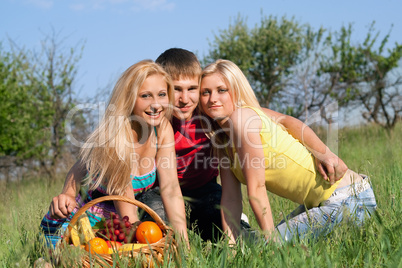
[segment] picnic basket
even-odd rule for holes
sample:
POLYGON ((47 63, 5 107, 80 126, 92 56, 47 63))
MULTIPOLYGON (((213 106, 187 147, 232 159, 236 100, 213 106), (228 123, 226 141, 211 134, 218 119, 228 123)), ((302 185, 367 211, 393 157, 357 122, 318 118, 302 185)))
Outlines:
MULTIPOLYGON (((154 267, 156 263, 159 267, 166 259, 173 258, 177 258, 177 243, 174 237, 174 231, 168 226, 164 222, 150 207, 136 200, 122 196, 113 195, 109 196, 105 196, 92 200, 79 209, 72 219, 63 236, 63 240, 66 244, 70 244, 70 235, 72 227, 83 213, 94 205, 106 201, 123 201, 134 205, 148 213, 155 221, 162 230, 163 236, 159 241, 137 249, 134 249, 128 252, 118 252, 118 256, 128 256, 133 261, 141 261, 143 267, 154 267)), ((94 263, 103 267, 117 267, 119 266, 113 263, 116 257, 114 254, 91 254, 83 249, 82 256, 82 267, 93 267, 94 263)))

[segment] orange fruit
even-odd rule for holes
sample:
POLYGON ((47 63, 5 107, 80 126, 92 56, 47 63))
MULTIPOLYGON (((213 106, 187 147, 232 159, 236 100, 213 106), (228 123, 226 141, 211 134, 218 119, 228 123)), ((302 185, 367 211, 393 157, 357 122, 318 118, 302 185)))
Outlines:
POLYGON ((162 231, 156 223, 151 221, 146 221, 141 223, 138 227, 136 231, 136 238, 139 243, 145 243, 143 244, 149 243, 151 244, 156 242, 160 240, 163 236, 162 231))
POLYGON ((92 239, 85 245, 85 250, 93 254, 95 253, 100 254, 108 254, 109 250, 109 249, 108 245, 105 240, 99 237, 96 237, 92 239))

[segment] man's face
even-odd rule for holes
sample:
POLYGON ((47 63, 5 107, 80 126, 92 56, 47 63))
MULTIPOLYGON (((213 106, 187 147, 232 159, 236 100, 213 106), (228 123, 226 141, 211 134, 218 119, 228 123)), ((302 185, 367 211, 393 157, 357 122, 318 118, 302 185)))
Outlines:
POLYGON ((175 91, 175 107, 173 115, 177 118, 183 120, 190 120, 198 104, 200 91, 199 90, 198 77, 192 78, 185 78, 178 80, 173 80, 174 87, 175 91))

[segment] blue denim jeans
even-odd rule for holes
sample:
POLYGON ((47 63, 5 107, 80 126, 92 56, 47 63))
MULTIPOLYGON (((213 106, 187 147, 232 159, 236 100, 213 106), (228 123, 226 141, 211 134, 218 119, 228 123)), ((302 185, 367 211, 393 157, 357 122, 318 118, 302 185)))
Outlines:
POLYGON ((328 200, 322 202, 320 206, 306 210, 305 206, 301 205, 277 225, 277 230, 284 241, 291 241, 297 238, 303 239, 306 238, 316 238, 321 235, 325 235, 332 231, 335 226, 341 222, 347 220, 352 222, 358 225, 362 225, 365 219, 369 218, 376 208, 376 200, 371 186, 370 179, 362 174, 363 180, 348 186, 335 190, 328 200))

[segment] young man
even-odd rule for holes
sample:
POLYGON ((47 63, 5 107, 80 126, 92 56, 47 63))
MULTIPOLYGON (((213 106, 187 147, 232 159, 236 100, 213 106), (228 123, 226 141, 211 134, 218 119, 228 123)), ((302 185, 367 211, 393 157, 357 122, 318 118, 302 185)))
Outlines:
MULTIPOLYGON (((177 48, 171 48, 162 53, 156 60, 172 77, 175 90, 175 108, 171 122, 174 130, 178 175, 183 196, 189 209, 188 222, 188 227, 193 226, 202 239, 215 241, 220 238, 222 227, 220 209, 220 205, 222 190, 216 179, 219 174, 217 160, 213 158, 212 147, 210 141, 205 134, 201 126, 202 118, 197 109, 200 96, 199 80, 202 69, 196 56, 188 50, 177 48)), ((288 129, 290 134, 301 141, 314 155, 317 159, 317 168, 324 178, 332 183, 340 179, 347 170, 347 166, 323 144, 313 131, 298 119, 278 113, 268 109, 264 109, 265 113, 288 129)), ((158 187, 153 189, 135 198, 151 207, 163 220, 167 220, 158 187)), ((248 222, 242 221, 239 225, 243 228, 249 228, 248 222)), ((140 219, 144 220, 151 219, 147 214, 140 219)))
MULTIPOLYGON (((177 163, 177 172, 183 196, 189 209, 188 218, 189 227, 194 229, 200 235, 203 240, 209 240, 216 241, 220 236, 220 231, 222 228, 220 211, 221 187, 217 182, 217 176, 219 175, 218 164, 213 161, 212 147, 209 140, 202 129, 200 116, 197 108, 200 94, 199 87, 199 78, 202 70, 197 57, 191 52, 183 49, 175 48, 167 50, 158 57, 156 61, 171 75, 173 81, 175 92, 174 110, 173 117, 171 121, 174 132, 177 163)), ((159 193, 159 187, 155 188, 136 198, 151 207, 163 220, 167 220, 159 193)), ((249 227, 247 223, 243 222, 244 225, 249 227)), ((148 219, 146 214, 143 219, 148 219)))

